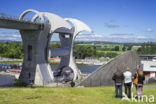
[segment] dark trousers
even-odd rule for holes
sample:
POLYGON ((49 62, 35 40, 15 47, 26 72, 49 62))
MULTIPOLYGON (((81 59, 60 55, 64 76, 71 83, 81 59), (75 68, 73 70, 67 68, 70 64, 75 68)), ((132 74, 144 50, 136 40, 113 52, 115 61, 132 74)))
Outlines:
POLYGON ((125 94, 129 97, 127 98, 131 98, 131 87, 132 83, 131 82, 129 83, 124 83, 125 89, 125 94))
POLYGON ((115 83, 115 89, 116 97, 118 98, 122 98, 122 83, 115 83))

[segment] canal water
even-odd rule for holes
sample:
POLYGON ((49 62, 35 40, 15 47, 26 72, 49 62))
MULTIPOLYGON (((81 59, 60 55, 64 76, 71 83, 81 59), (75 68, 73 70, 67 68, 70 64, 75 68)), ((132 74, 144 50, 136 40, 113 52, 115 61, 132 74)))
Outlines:
MULTIPOLYGON (((13 84, 15 83, 15 79, 14 81, 15 77, 11 76, 6 76, 0 75, 0 87, 8 87, 13 86, 13 84)), ((78 69, 80 69, 81 73, 85 74, 89 74, 93 72, 98 69, 101 65, 84 65, 80 64, 82 65, 77 65, 78 69)), ((57 69, 58 65, 57 64, 53 64, 52 66, 51 64, 52 70, 53 70, 57 69)), ((1 71, 5 71, 7 70, 1 69, 0 70, 1 71)))
POLYGON ((0 75, 0 87, 10 87, 14 85, 15 81, 15 77, 14 76, 10 76, 6 75, 8 76, 4 75, 0 75))
MULTIPOLYGON (((81 64, 77 64, 78 69, 80 69, 81 73, 85 74, 89 74, 93 72, 98 69, 101 65, 89 65, 81 64)), ((58 65, 57 64, 53 64, 51 65, 52 69, 52 70, 56 70, 58 67, 58 65)))

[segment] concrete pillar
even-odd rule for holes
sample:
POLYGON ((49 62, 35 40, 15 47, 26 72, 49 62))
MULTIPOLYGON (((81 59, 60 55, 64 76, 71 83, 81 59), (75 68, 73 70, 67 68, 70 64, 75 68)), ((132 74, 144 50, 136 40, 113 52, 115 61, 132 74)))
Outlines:
POLYGON ((58 54, 56 55, 61 56, 61 61, 59 67, 58 65, 58 70, 62 68, 63 67, 69 67, 73 70, 74 74, 74 76, 73 80, 75 80, 80 77, 80 74, 77 67, 76 66, 73 56, 73 49, 74 41, 73 34, 68 34, 60 33, 59 36, 61 44, 61 48, 60 50, 59 48, 60 52, 57 52, 55 49, 55 51, 53 50, 51 54, 52 56, 58 54), (68 50, 68 52, 64 51, 67 50, 68 50))
POLYGON ((24 55, 24 59, 23 68, 20 77, 20 82, 22 83, 29 84, 31 79, 33 82, 34 80, 34 84, 40 85, 44 85, 52 82, 53 78, 53 74, 51 70, 51 68, 48 61, 48 51, 49 51, 47 47, 48 47, 48 39, 50 35, 49 33, 50 29, 50 26, 47 24, 43 25, 45 26, 43 30, 29 31, 31 30, 21 30, 20 32, 22 37, 23 43, 24 55))

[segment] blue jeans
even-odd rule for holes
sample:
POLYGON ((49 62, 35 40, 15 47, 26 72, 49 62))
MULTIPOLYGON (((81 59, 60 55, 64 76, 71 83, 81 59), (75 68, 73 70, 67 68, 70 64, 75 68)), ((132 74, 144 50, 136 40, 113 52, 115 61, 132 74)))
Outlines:
POLYGON ((122 98, 122 83, 115 83, 115 89, 116 97, 118 98, 122 98))
POLYGON ((129 83, 124 83, 125 89, 125 94, 129 97, 127 98, 131 98, 131 87, 132 83, 131 82, 129 83))

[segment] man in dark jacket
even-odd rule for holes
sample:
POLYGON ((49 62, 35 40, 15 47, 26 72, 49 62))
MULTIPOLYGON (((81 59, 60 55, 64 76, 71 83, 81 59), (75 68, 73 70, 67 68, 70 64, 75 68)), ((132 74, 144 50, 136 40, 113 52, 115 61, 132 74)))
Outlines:
POLYGON ((115 82, 115 90, 116 96, 114 97, 118 98, 122 98, 122 83, 124 79, 124 76, 122 71, 118 68, 117 69, 117 70, 114 74, 112 78, 112 80, 116 81, 115 82), (119 90, 119 94, 118 92, 119 90))

